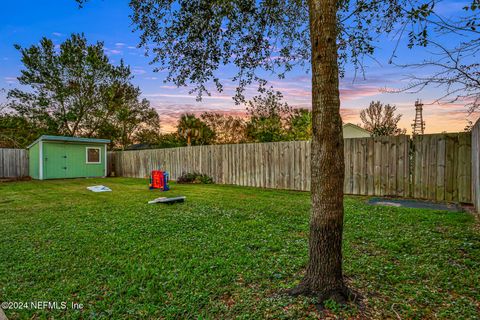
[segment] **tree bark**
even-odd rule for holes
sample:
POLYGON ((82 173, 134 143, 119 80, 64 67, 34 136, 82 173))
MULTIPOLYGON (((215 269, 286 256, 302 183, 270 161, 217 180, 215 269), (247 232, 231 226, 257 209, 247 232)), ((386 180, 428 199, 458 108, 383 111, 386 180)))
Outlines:
POLYGON ((310 222, 309 249, 309 259, 305 277, 299 286, 292 290, 292 294, 318 295, 321 302, 331 298, 340 302, 347 298, 347 290, 343 280, 342 267, 343 199, 344 163, 342 124, 340 113, 339 84, 339 74, 337 58, 337 23, 336 19, 337 7, 337 0, 309 0, 312 80, 312 122, 313 130, 311 154, 311 196, 312 208, 310 222))

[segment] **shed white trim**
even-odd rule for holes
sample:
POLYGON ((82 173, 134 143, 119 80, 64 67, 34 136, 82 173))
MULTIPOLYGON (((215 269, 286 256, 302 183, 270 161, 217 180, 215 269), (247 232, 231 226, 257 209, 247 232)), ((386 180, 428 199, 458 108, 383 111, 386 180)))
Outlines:
POLYGON ((43 141, 39 141, 39 180, 43 180, 43 162, 43 141))
POLYGON ((104 177, 106 177, 108 173, 107 168, 107 144, 105 144, 104 147, 104 160, 105 164, 104 171, 104 177))
POLYGON ((86 164, 101 164, 101 153, 102 155, 101 147, 92 147, 90 146, 85 148, 86 162, 86 164), (99 156, 98 161, 94 162, 90 162, 88 158, 88 153, 89 149, 94 149, 98 150, 99 154, 99 156))

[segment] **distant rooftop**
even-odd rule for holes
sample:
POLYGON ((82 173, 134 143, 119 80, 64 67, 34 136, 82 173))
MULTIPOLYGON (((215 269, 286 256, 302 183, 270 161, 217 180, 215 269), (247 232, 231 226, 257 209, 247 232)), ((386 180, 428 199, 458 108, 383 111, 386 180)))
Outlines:
POLYGON ((347 123, 343 124, 343 127, 351 127, 365 132, 366 133, 370 134, 371 133, 367 130, 358 125, 356 125, 352 123, 347 123))

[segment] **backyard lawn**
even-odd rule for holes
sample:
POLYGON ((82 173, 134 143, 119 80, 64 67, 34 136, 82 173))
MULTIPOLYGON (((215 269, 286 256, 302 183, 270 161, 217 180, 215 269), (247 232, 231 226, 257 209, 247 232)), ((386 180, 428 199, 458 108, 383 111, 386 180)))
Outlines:
POLYGON ((51 301, 83 304, 83 309, 31 310, 4 310, 9 319, 41 318, 113 318, 198 318, 207 319, 238 318, 243 319, 278 318, 397 318, 406 319, 416 318, 477 319, 480 311, 480 236, 478 224, 469 214, 390 207, 375 207, 365 204, 365 198, 347 197, 345 201, 344 268, 349 284, 364 294, 365 306, 361 309, 354 306, 341 307, 331 303, 319 314, 312 298, 293 298, 282 295, 282 290, 293 286, 301 279, 307 256, 309 193, 214 185, 175 185, 165 196, 186 195, 186 203, 171 205, 148 205, 147 201, 162 195, 160 191, 149 191, 145 179, 108 178, 0 183, 0 301, 51 301), (108 185, 114 192, 94 193, 85 188, 97 184, 108 185))

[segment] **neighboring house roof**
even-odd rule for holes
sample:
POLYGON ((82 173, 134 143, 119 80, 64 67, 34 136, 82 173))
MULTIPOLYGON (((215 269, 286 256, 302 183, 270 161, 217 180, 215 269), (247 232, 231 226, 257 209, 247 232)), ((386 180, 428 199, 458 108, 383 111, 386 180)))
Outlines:
POLYGON ((365 129, 357 125, 351 123, 347 123, 343 125, 343 128, 344 138, 351 138, 370 137, 371 133, 365 129))
POLYGON ((40 137, 27 147, 27 149, 28 149, 35 144, 41 141, 54 141, 71 142, 92 143, 106 144, 111 142, 111 140, 105 139, 84 138, 78 137, 57 136, 49 135, 42 135, 40 137))
POLYGON ((126 147, 125 150, 139 150, 150 149, 155 148, 149 144, 144 143, 140 143, 138 144, 133 144, 126 147))

